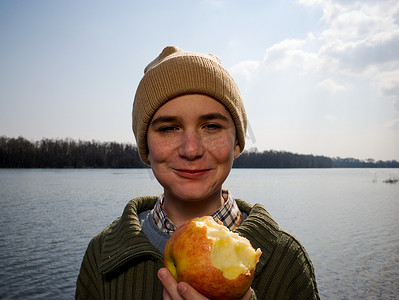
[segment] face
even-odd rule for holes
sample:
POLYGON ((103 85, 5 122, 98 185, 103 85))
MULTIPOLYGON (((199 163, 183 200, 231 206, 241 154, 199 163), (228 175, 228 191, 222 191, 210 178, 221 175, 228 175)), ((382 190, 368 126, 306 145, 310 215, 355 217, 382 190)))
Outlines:
POLYGON ((167 102, 156 111, 149 126, 147 134, 147 143, 149 151, 148 158, 155 176, 164 188, 164 197, 182 201, 201 201, 213 199, 220 199, 221 187, 232 167, 233 161, 240 153, 240 149, 236 139, 236 132, 234 123, 229 113, 221 103, 208 96, 196 94, 190 94, 177 97, 167 102))

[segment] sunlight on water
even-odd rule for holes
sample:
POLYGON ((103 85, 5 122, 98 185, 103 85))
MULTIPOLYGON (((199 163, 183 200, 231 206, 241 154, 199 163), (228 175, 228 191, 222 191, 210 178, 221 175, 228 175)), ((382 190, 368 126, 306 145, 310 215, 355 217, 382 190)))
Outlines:
MULTIPOLYGON (((279 170, 261 169, 233 169, 225 187, 231 190, 234 196, 252 203, 262 203, 282 228, 294 234, 305 246, 314 264, 320 293, 323 299, 396 299, 399 294, 399 217, 399 184, 382 183, 389 177, 399 177, 399 169, 283 169, 279 170)), ((84 252, 91 237, 120 215, 126 203, 135 196, 161 194, 161 188, 149 170, 8 170, 1 169, 0 174, 0 199, 1 203, 0 230, 0 299, 70 299, 74 297, 75 283, 84 252)))

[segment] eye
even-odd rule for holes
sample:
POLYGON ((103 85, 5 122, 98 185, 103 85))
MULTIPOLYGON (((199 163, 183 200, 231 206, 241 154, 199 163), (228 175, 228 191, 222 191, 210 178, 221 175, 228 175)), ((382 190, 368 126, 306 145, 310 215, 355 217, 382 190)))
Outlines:
POLYGON ((163 126, 158 129, 161 132, 170 132, 177 131, 179 128, 177 126, 169 125, 167 126, 163 126))
POLYGON ((205 129, 212 130, 216 130, 222 128, 221 125, 220 125, 216 123, 208 123, 210 124, 205 124, 204 127, 205 129))

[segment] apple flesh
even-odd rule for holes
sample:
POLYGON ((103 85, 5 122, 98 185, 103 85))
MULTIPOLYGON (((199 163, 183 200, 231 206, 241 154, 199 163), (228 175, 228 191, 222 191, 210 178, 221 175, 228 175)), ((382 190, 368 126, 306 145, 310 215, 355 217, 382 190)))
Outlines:
POLYGON ((251 285, 254 275, 256 265, 262 253, 260 249, 255 250, 248 240, 224 226, 215 222, 212 217, 202 217, 200 218, 195 218, 186 222, 175 231, 166 244, 164 251, 164 263, 178 282, 184 281, 192 286, 203 295, 215 300, 222 299, 237 299, 243 296, 251 285))

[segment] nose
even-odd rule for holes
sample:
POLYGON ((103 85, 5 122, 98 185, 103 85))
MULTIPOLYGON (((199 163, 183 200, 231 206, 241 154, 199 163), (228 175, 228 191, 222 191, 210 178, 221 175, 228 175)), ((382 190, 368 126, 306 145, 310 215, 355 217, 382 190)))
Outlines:
POLYGON ((179 154, 180 156, 190 160, 194 160, 200 157, 204 154, 204 150, 203 143, 201 138, 197 133, 193 132, 187 132, 183 134, 180 147, 179 148, 179 154))

